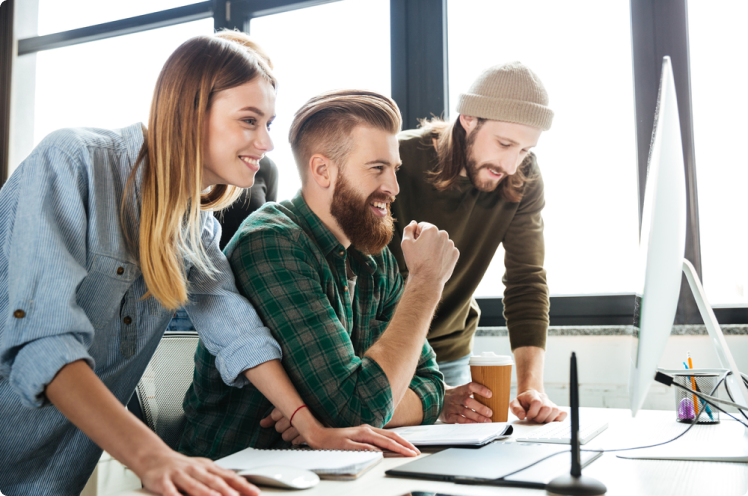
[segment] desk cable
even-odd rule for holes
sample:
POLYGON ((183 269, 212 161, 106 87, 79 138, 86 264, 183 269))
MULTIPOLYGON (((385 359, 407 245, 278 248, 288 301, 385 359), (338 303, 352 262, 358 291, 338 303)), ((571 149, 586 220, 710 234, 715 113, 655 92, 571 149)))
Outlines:
MULTIPOLYGON (((744 410, 748 410, 748 408, 733 402, 735 401, 725 380, 732 372, 728 370, 722 375, 714 388, 709 394, 694 391, 690 388, 681 385, 675 382, 671 376, 658 371, 655 376, 655 380, 667 386, 676 386, 698 396, 701 400, 748 428, 748 424, 722 409, 717 403, 721 403, 727 405, 737 408, 741 415, 748 420, 744 410), (725 384, 725 390, 732 401, 727 401, 713 396, 719 386, 724 382, 725 384)), ((579 452, 598 453, 610 453, 618 451, 628 451, 648 448, 652 448, 670 443, 684 436, 699 420, 705 409, 699 409, 699 413, 690 425, 682 432, 670 440, 655 444, 651 444, 647 446, 637 446, 633 448, 603 449, 580 449, 579 452)), ((542 458, 513 472, 503 475, 501 479, 505 478, 523 471, 557 455, 565 453, 571 453, 571 449, 558 451, 542 458)), ((482 482, 475 479, 466 479, 456 478, 455 481, 459 484, 467 484, 486 483, 488 480, 482 482)), ((748 377, 741 372, 741 378, 748 386, 748 377)))
MULTIPOLYGON (((729 389, 725 381, 727 376, 732 373, 727 370, 720 378, 715 386, 708 395, 700 392, 694 391, 690 388, 681 385, 675 382, 672 377, 666 374, 659 372, 655 375, 655 380, 667 386, 675 386, 683 389, 696 396, 705 402, 748 428, 748 424, 740 419, 727 412, 716 403, 721 403, 736 407, 740 412, 747 407, 728 401, 719 399, 712 396, 723 382, 725 382, 725 387, 729 395, 729 389)), ((660 446, 670 443, 682 437, 693 428, 704 413, 706 409, 700 409, 696 417, 684 431, 675 437, 667 441, 651 445, 627 448, 594 450, 592 449, 583 449, 579 451, 592 452, 614 452, 625 451, 649 448, 660 446)))
MULTIPOLYGON (((729 401, 714 397, 713 394, 720 385, 725 381, 725 388, 731 400, 733 400, 726 378, 733 373, 729 370, 721 376, 716 386, 708 395, 674 382, 673 377, 658 371, 655 376, 655 381, 659 382, 667 386, 674 386, 684 390, 700 399, 743 425, 748 429, 748 423, 734 416, 723 409, 717 403, 735 407, 741 415, 748 420, 748 416, 746 416, 744 410, 748 410, 748 407, 729 401)), ((696 424, 703 412, 702 408, 692 425, 696 424)), ((741 379, 746 383, 746 375, 741 373, 741 379)))
MULTIPOLYGON (((748 387, 748 375, 744 374, 745 373, 740 372, 741 378, 744 384, 748 387)), ((739 407, 738 412, 748 421, 748 416, 745 411, 745 407, 739 407)), ((735 401, 728 386, 728 382, 725 382, 725 388, 728 395, 731 401, 735 401)), ((730 370, 727 375, 731 375, 732 373, 730 370)))
MULTIPOLYGON (((673 385, 686 390, 690 393, 694 394, 710 405, 748 428, 748 424, 740 419, 727 412, 715 403, 720 403, 736 407, 743 417, 748 418, 743 410, 748 410, 748 408, 733 402, 719 399, 712 396, 723 382, 730 398, 733 399, 725 378, 733 372, 728 371, 721 376, 716 385, 708 395, 694 391, 689 388, 676 383, 671 376, 658 372, 655 378, 655 380, 669 386, 673 385)), ((672 439, 663 442, 645 446, 615 449, 580 449, 580 452, 591 452, 600 453, 626 451, 650 448, 664 445, 672 442, 682 437, 695 426, 703 413, 705 409, 700 409, 698 414, 691 424, 682 432, 672 439)), ((519 469, 502 476, 502 479, 521 472, 557 455, 571 452, 571 449, 553 453, 519 469)), ((743 381, 748 385, 748 377, 741 373, 743 381)), ((454 482, 463 483, 470 483, 471 481, 465 480, 457 480, 454 482)), ((477 481, 472 481, 473 484, 477 481)))

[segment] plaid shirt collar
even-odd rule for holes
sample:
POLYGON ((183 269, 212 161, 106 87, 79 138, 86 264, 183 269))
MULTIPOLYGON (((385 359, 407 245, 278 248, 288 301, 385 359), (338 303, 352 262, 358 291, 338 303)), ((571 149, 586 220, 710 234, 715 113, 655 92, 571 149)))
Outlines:
MULTIPOLYGON (((329 258, 332 252, 341 256, 345 256, 346 250, 340 242, 308 205, 302 195, 300 189, 290 201, 294 210, 298 217, 297 220, 299 224, 310 237, 315 241, 326 258, 329 258)), ((349 252, 369 274, 374 274, 377 270, 377 264, 374 258, 370 255, 365 255, 358 250, 351 247, 349 252)))

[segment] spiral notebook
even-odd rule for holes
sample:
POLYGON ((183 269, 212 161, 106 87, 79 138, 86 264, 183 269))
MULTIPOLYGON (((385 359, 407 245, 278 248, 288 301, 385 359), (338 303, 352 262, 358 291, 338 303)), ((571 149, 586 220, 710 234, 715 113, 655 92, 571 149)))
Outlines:
POLYGON ((285 466, 309 470, 313 471, 323 479, 336 479, 345 480, 357 478, 378 463, 383 457, 382 452, 364 451, 309 450, 305 449, 273 450, 248 448, 215 461, 221 467, 235 471, 241 475, 241 471, 264 466, 285 466))
POLYGON ((414 445, 421 447, 436 446, 479 447, 498 439, 507 437, 512 434, 513 428, 509 423, 494 423, 454 424, 445 424, 410 426, 391 429, 391 431, 396 433, 414 445))

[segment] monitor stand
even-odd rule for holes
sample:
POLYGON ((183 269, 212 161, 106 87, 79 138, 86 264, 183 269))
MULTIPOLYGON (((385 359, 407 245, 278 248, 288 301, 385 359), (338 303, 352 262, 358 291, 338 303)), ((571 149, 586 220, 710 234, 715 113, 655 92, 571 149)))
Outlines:
POLYGON ((582 475, 579 436, 579 400, 576 355, 572 351, 570 362, 570 402, 571 424, 571 469, 570 474, 556 477, 545 486, 548 493, 556 495, 581 496, 595 496, 605 494, 607 490, 606 486, 595 479, 582 475))
MULTIPOLYGON (((748 463, 748 427, 744 427, 728 418, 728 422, 718 426, 696 425, 693 430, 678 440, 658 447, 620 453, 619 458, 738 462, 748 463)), ((735 402, 748 407, 748 392, 713 311, 707 300, 705 292, 694 267, 687 259, 683 260, 683 271, 687 279, 715 350, 722 367, 732 371, 732 376, 727 378, 735 402)))

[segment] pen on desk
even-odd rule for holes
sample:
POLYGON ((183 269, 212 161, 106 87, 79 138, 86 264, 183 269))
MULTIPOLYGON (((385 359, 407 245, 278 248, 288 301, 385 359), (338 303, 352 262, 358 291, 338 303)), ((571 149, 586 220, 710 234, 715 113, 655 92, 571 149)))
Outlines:
MULTIPOLYGON (((702 400, 701 404, 702 403, 708 416, 709 416, 710 420, 714 421, 714 418, 710 406, 709 408, 709 404, 702 400)), ((698 392, 702 392, 701 391, 697 384, 696 385, 692 376, 692 381, 694 381, 695 390, 698 392)), ((684 366, 688 371, 689 367, 686 363, 687 362, 683 362, 684 366)), ((693 362, 690 360, 690 356, 689 359, 692 365, 693 362)))
MULTIPOLYGON (((695 412, 695 415, 698 416, 699 412, 698 401, 695 393, 693 396, 693 400, 695 412)), ((690 356, 690 352, 688 352, 687 355, 688 366, 687 369, 693 369, 692 361, 690 356)), ((691 383, 693 391, 696 391, 696 385, 694 376, 690 376, 691 383)))

